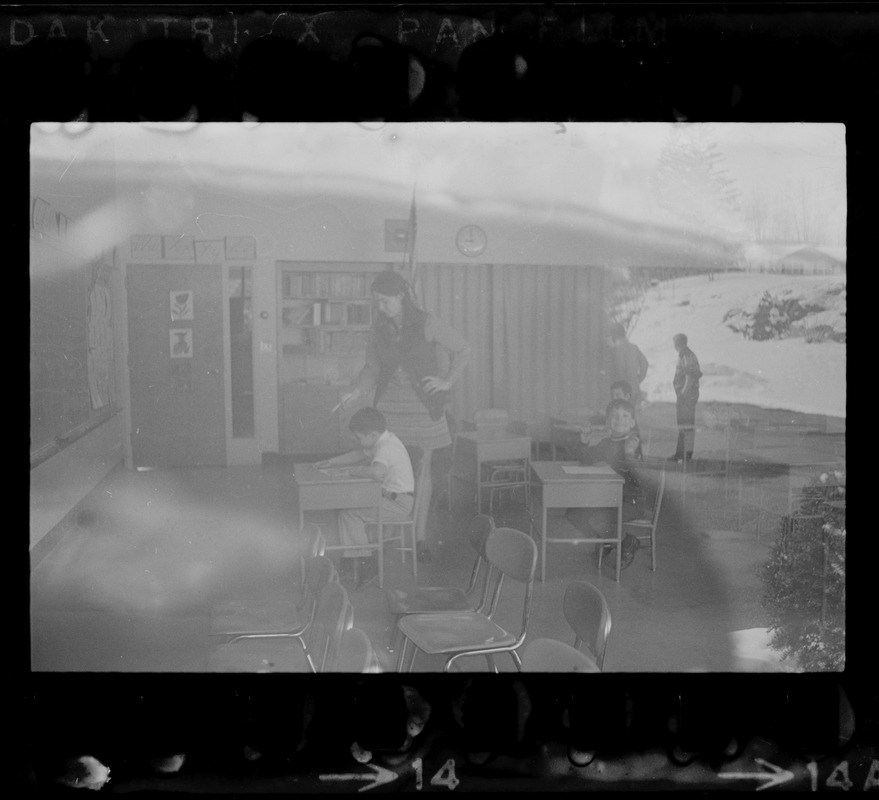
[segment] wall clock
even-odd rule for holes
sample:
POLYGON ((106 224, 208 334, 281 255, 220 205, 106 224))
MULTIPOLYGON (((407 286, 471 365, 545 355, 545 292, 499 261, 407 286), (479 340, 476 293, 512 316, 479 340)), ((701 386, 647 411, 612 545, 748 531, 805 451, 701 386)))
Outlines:
POLYGON ((456 244, 459 250, 463 255, 472 257, 477 256, 483 253, 487 246, 487 237, 485 231, 481 228, 475 225, 466 225, 459 230, 456 239, 456 244))

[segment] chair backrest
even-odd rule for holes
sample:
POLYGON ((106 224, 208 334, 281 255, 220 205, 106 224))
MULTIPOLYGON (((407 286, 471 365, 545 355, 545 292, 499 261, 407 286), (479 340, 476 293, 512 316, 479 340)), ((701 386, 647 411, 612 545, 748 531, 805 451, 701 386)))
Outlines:
POLYGON ((419 446, 410 445, 406 447, 412 463, 415 481, 414 501, 410 519, 413 522, 418 519, 420 504, 424 496, 424 486, 427 476, 427 472, 428 466, 424 457, 423 451, 419 446))
POLYGON ((306 557, 311 556, 325 555, 325 551, 326 541, 319 526, 315 522, 310 522, 303 525, 301 532, 301 536, 306 544, 304 550, 306 557))
POLYGON ((474 423, 478 426, 496 426, 505 427, 509 422, 509 413, 506 409, 488 408, 474 411, 473 418, 474 423))
POLYGON ((521 531, 511 528, 501 527, 493 529, 489 534, 486 543, 486 555, 490 568, 484 595, 488 600, 488 605, 482 604, 482 612, 491 618, 496 611, 501 590, 505 577, 509 577, 526 585, 520 642, 524 640, 530 615, 534 580, 538 556, 536 543, 530 536, 521 531))
POLYGON ((489 431, 497 434, 501 434, 506 431, 510 423, 509 412, 504 409, 498 409, 491 408, 476 410, 473 415, 473 420, 477 432, 489 431))
POLYGON ((471 521, 468 531, 469 542, 476 554, 468 586, 465 592, 469 595, 473 592, 477 585, 481 572, 484 576, 482 596, 477 610, 481 610, 485 603, 488 586, 487 578, 489 569, 486 552, 486 543, 489 535, 495 527, 494 519, 490 515, 478 514, 471 521))
POLYGON ((361 673, 372 673, 381 671, 374 649, 366 633, 357 627, 351 627, 343 632, 339 647, 338 657, 333 672, 361 673))
POLYGON ((545 638, 539 638, 531 641, 525 646, 522 656, 522 671, 529 672, 601 672, 596 662, 589 656, 572 646, 557 640, 545 638))
POLYGON ((611 615, 605 596, 596 586, 584 581, 576 581, 569 584, 566 589, 563 602, 563 613, 568 624, 575 633, 574 647, 578 649, 585 643, 589 649, 599 668, 603 670, 606 648, 612 625, 611 615))
POLYGON ((508 423, 505 429, 507 433, 516 436, 527 436, 529 435, 527 422, 516 420, 508 423))
POLYGON ((651 520, 652 527, 655 531, 660 514, 666 485, 666 472, 664 468, 660 470, 659 483, 656 492, 653 508, 653 512, 651 520))
POLYGON ((306 654, 313 672, 331 671, 336 663, 339 643, 347 622, 351 605, 347 592, 340 583, 330 582, 323 587, 318 599, 313 622, 306 635, 306 654))

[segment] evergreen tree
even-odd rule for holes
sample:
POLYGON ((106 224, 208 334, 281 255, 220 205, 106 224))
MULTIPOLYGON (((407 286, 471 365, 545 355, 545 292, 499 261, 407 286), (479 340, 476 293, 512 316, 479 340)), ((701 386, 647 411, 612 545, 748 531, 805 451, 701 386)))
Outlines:
POLYGON ((741 198, 736 181, 724 165, 725 157, 720 148, 710 124, 683 123, 674 125, 661 152, 651 179, 651 187, 658 204, 674 216, 708 233, 721 234, 739 234, 745 229, 741 208, 741 198))

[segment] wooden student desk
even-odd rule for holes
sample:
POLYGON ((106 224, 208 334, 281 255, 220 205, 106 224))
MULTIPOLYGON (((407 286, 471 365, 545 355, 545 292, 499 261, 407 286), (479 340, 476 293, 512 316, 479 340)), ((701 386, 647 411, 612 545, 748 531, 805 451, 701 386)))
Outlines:
MULTIPOLYGON (((299 520, 300 530, 304 524, 304 515, 306 511, 351 509, 375 507, 377 512, 377 534, 379 586, 383 588, 383 543, 381 482, 372 479, 347 476, 329 476, 317 469, 311 463, 295 463, 294 468, 294 478, 298 493, 299 520)), ((350 549, 357 549, 355 545, 350 549)))
POLYGON ((622 498, 624 479, 609 466, 588 467, 589 472, 584 474, 569 474, 564 471, 565 466, 580 467, 579 462, 549 461, 532 461, 531 466, 532 478, 542 486, 540 542, 541 581, 545 581, 546 563, 546 542, 560 543, 591 542, 606 544, 616 543, 616 581, 620 581, 621 563, 622 519, 622 498), (617 508, 617 529, 615 538, 561 538, 555 539, 547 537, 547 508, 617 508))
POLYGON ((501 430, 462 431, 455 436, 453 462, 451 466, 451 475, 457 477, 474 476, 477 490, 477 513, 481 513, 482 505, 482 464, 490 462, 523 460, 530 461, 531 453, 531 437, 512 435, 501 430))

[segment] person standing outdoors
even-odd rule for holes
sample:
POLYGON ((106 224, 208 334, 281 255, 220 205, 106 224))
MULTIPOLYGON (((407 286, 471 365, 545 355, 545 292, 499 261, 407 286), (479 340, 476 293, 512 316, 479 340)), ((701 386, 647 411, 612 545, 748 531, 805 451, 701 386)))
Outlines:
POLYGON ((373 392, 372 405, 385 415, 388 429, 394 431, 404 445, 420 447, 423 452, 424 479, 420 491, 418 518, 416 522, 417 554, 420 561, 430 561, 431 554, 426 542, 426 524, 432 491, 431 462, 433 451, 451 445, 451 435, 445 413, 451 389, 459 379, 470 358, 470 346, 463 336, 438 318, 415 305, 409 284, 399 272, 387 270, 378 274, 371 284, 371 291, 378 308, 369 338, 365 365, 340 401, 345 408, 373 392))
POLYGON ((687 335, 678 332, 673 338, 673 344, 678 354, 678 358, 673 383, 676 396, 676 413, 679 432, 675 454, 668 461, 680 462, 692 459, 694 447, 696 406, 699 396, 699 380, 702 376, 698 359, 691 349, 689 349, 687 335))
POLYGON ((646 358, 639 348, 627 339, 625 327, 620 323, 615 323, 611 328, 608 343, 613 357, 614 373, 613 379, 615 382, 624 381, 630 386, 632 391, 631 402, 636 409, 640 406, 642 399, 640 384, 646 376, 649 364, 646 358))

